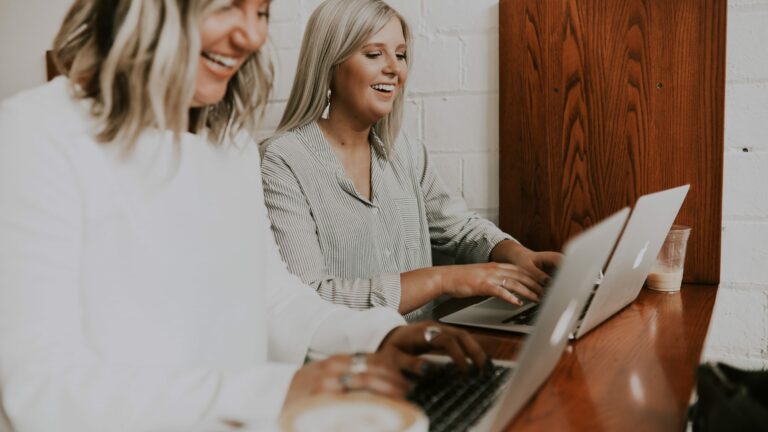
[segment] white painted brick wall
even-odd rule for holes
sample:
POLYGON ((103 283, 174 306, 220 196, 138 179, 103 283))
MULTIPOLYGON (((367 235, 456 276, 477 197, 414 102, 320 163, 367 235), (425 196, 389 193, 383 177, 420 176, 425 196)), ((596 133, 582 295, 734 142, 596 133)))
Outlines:
MULTIPOLYGON (((727 46, 727 67, 722 282, 705 350, 705 357, 753 367, 768 366, 768 190, 765 185, 768 175, 768 52, 764 45, 768 37, 768 0, 729 0, 727 46)), ((389 0, 411 23, 417 40, 404 127, 409 136, 426 144, 450 189, 464 196, 471 207, 492 220, 498 219, 498 0, 389 0)), ((42 52, 48 47, 71 0, 0 0, 0 58, 7 60, 0 63, 0 99, 45 81, 42 52)), ((290 88, 305 21, 320 0, 280 0, 273 3, 271 29, 278 73, 275 94, 263 126, 262 135, 268 134, 278 122, 290 88)))
POLYGON ((498 31, 488 34, 481 34, 469 35, 462 38, 463 42, 462 59, 463 59, 462 68, 464 89, 471 91, 486 92, 492 92, 497 93, 499 89, 499 67, 478 67, 478 65, 498 65, 498 56, 499 42, 498 31))
POLYGON ((436 97, 430 96, 424 96, 424 110, 425 138, 427 146, 432 152, 463 152, 482 151, 493 152, 498 151, 498 94, 472 95, 455 94, 436 97))
POLYGON ((768 346, 764 343, 768 337, 768 294, 764 284, 721 283, 705 347, 704 358, 710 360, 716 360, 747 368, 766 368, 766 358, 768 358, 768 346))
POLYGON ((491 30, 495 31, 498 27, 498 0, 422 0, 424 4, 424 18, 425 26, 432 31, 445 32, 464 34, 470 32, 476 32, 485 33, 491 30))
POLYGON ((763 45, 768 38, 768 0, 730 0, 728 11, 725 137, 723 214, 723 240, 721 266, 721 283, 704 353, 704 359, 719 360, 746 367, 768 368, 768 186, 768 68, 768 52, 763 45))
MULTIPOLYGON (((725 118, 727 131, 727 147, 742 150, 746 149, 768 151, 768 127, 755 127, 764 123, 768 117, 768 83, 764 80, 754 79, 758 76, 753 76, 754 82, 729 82, 726 86, 726 93, 727 97, 725 118)), ((739 15, 734 14, 735 20, 739 15)), ((727 76, 730 81, 730 75, 727 76)))
POLYGON ((461 86, 461 64, 460 60, 461 44, 459 38, 454 36, 424 36, 420 35, 415 37, 412 57, 414 62, 414 66, 408 81, 408 87, 411 93, 417 93, 421 94, 443 92, 457 92, 461 86))
MULTIPOLYGON (((723 202, 723 215, 726 222, 733 222, 740 219, 748 218, 756 221, 768 215, 768 187, 760 187, 768 184, 768 149, 760 150, 754 150, 757 146, 750 146, 729 149, 726 153, 724 161, 724 175, 726 179, 724 183, 723 202), (746 153, 743 149, 747 149, 746 153)), ((768 116, 763 118, 768 120, 768 116)), ((760 143, 764 145, 768 143, 760 143)))
POLYGON ((768 51, 753 44, 754 42, 768 40, 768 26, 765 25, 768 20, 768 2, 763 1, 762 4, 738 5, 732 3, 729 9, 729 18, 727 47, 728 51, 727 79, 732 82, 755 82, 765 78, 768 61, 768 51))

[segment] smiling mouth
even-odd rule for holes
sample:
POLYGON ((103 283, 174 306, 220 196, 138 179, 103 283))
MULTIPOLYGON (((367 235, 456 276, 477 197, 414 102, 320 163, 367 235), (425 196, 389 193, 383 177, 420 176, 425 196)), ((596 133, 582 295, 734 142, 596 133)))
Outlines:
POLYGON ((235 67, 238 63, 238 60, 235 58, 207 51, 203 51, 201 54, 206 60, 215 64, 219 66, 231 69, 235 67))
POLYGON ((396 87, 396 85, 392 84, 375 84, 371 86, 371 88, 379 92, 386 93, 391 93, 395 91, 396 87))

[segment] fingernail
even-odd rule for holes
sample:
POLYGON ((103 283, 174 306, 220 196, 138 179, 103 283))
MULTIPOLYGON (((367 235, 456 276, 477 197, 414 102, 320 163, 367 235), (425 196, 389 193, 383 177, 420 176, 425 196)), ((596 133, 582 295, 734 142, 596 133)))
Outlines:
POLYGON ((486 359, 484 365, 484 370, 485 374, 489 375, 493 373, 494 367, 494 365, 490 356, 486 356, 486 359))

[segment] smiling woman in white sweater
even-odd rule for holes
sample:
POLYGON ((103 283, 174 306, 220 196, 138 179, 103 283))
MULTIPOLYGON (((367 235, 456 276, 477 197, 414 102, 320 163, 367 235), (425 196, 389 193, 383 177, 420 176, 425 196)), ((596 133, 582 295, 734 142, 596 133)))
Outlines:
POLYGON ((400 315, 383 307, 360 313, 322 301, 315 291, 287 272, 274 243, 263 202, 257 147, 241 130, 247 130, 269 94, 270 72, 257 52, 266 39, 269 0, 218 1, 76 0, 55 42, 55 57, 65 76, 4 101, 0 106, 0 418, 0 430, 33 431, 175 431, 273 428, 281 409, 314 393, 363 389, 398 397, 408 388, 398 369, 418 371, 424 362, 412 355, 433 347, 447 349, 463 366, 465 355, 480 363, 486 357, 468 334, 443 327, 443 336, 428 344, 423 338, 426 326, 404 326, 400 315), (352 360, 367 362, 367 371, 349 371, 352 360), (306 356, 331 358, 301 367, 306 356), (367 356, 335 355, 359 351, 377 352, 367 356))

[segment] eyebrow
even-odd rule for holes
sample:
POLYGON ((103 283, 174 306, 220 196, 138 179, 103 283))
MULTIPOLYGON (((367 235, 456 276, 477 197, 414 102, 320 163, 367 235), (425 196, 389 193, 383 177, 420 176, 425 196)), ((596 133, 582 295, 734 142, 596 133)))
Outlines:
MULTIPOLYGON (((387 44, 381 43, 368 43, 370 44, 366 44, 362 47, 363 49, 372 47, 379 48, 385 48, 387 44)), ((400 44, 398 45, 397 45, 396 49, 407 48, 406 44, 400 44)))

